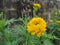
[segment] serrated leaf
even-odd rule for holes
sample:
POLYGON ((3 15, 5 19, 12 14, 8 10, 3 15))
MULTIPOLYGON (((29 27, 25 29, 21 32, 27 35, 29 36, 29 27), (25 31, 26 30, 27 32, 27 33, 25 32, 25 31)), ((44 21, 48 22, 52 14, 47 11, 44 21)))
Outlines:
POLYGON ((19 38, 12 42, 13 45, 18 45, 19 43, 23 43, 24 42, 24 38, 22 37, 19 38))
POLYGON ((15 19, 9 19, 11 20, 7 20, 5 25, 10 25, 10 24, 15 22, 15 19))
POLYGON ((54 45, 51 41, 47 39, 48 40, 44 40, 44 44, 42 45, 54 45))

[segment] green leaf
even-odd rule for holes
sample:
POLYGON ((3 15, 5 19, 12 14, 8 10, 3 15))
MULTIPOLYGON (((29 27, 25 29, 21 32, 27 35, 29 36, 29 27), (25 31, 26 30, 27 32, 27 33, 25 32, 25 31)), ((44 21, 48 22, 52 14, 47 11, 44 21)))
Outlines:
POLYGON ((28 38, 28 44, 31 45, 40 45, 40 41, 39 38, 38 38, 34 36, 31 36, 31 34, 28 38))
POLYGON ((2 33, 5 28, 5 20, 0 20, 0 30, 2 33))
POLYGON ((0 17, 3 16, 3 12, 0 12, 0 17))
POLYGON ((19 30, 22 35, 26 35, 26 28, 25 30, 24 26, 20 26, 20 30, 19 30))
POLYGON ((5 20, 0 20, 0 26, 5 26, 5 20))
POLYGON ((7 20, 5 25, 10 25, 10 24, 15 22, 16 21, 13 17, 13 19, 7 20))
POLYGON ((44 44, 42 45, 55 45, 51 42, 53 41, 50 41, 48 38, 47 40, 44 40, 44 44))
POLYGON ((17 26, 14 26, 13 30, 14 30, 19 33, 19 34, 23 36, 24 35, 26 35, 26 28, 24 26, 20 25, 15 25, 17 26))
POLYGON ((23 43, 24 41, 24 39, 25 38, 21 37, 12 42, 12 45, 18 45, 19 43, 23 43))
POLYGON ((54 37, 54 35, 45 33, 42 37, 42 38, 49 39, 53 39, 54 37))

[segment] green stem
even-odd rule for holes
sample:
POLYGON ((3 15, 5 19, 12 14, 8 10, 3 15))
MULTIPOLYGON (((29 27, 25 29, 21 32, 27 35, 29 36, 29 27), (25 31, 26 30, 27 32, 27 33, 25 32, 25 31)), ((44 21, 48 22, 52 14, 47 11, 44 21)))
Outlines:
POLYGON ((29 37, 27 33, 26 38, 26 40, 25 45, 28 45, 28 39, 29 37))
POLYGON ((3 13, 3 12, 1 12, 2 17, 2 21, 4 16, 3 13))

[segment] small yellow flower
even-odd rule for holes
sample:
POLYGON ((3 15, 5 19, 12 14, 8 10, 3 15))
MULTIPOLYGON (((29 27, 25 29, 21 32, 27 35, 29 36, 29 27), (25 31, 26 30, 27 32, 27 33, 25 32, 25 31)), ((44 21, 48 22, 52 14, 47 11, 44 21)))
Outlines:
POLYGON ((45 20, 43 18, 39 17, 34 17, 36 18, 33 18, 28 22, 27 27, 27 31, 33 35, 37 35, 35 36, 39 37, 44 34, 44 33, 46 30, 46 25, 47 27, 45 20))
POLYGON ((59 13, 55 12, 55 16, 56 15, 59 13))
POLYGON ((58 20, 57 19, 56 23, 60 24, 60 21, 58 20))
POLYGON ((41 8, 41 5, 37 3, 33 4, 33 6, 37 8, 41 8))
POLYGON ((60 13, 60 9, 58 12, 60 13))
POLYGON ((49 20, 49 22, 53 22, 53 20, 49 20))

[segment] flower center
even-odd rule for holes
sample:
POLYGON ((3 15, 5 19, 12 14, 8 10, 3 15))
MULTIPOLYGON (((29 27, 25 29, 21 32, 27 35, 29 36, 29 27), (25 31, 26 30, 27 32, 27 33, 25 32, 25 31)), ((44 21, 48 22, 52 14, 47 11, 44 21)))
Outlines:
POLYGON ((40 24, 38 23, 34 24, 36 25, 40 24))

